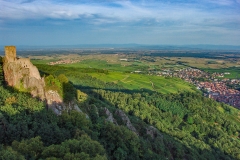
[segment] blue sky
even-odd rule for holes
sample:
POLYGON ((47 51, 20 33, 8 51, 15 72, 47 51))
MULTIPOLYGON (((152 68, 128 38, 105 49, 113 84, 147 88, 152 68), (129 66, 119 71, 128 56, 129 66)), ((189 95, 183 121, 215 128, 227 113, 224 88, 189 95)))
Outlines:
POLYGON ((54 0, 0 0, 0 45, 65 45, 88 44, 127 44, 129 43, 163 45, 210 44, 222 45, 240 45, 240 0, 145 0, 54 0))

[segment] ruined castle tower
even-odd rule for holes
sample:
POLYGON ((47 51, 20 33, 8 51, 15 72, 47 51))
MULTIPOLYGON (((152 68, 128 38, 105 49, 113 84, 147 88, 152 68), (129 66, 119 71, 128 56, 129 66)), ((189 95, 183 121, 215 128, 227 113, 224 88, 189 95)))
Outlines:
POLYGON ((16 55, 16 47, 14 46, 5 46, 5 56, 3 61, 3 65, 4 75, 5 80, 9 86, 12 86, 22 91, 30 91, 31 94, 36 97, 37 96, 43 99, 45 98, 44 89, 44 85, 45 87, 44 81, 40 76, 39 72, 36 66, 35 66, 31 63, 29 58, 17 58, 16 55))
POLYGON ((12 62, 16 60, 16 47, 14 46, 5 46, 5 57, 8 62, 12 62))
MULTIPOLYGON (((14 46, 5 46, 5 56, 3 59, 3 64, 4 78, 5 80, 7 85, 11 86, 21 91, 28 92, 30 92, 33 97, 38 97, 42 100, 46 100, 48 108, 51 108, 57 115, 61 114, 61 111, 67 108, 63 102, 62 98, 57 91, 51 90, 45 90, 45 83, 44 78, 41 77, 39 73, 38 68, 32 64, 29 58, 18 58, 16 54, 16 47, 14 46)), ((72 103, 72 106, 79 109, 78 106, 76 107, 75 103, 72 103)), ((1 81, 1 72, 0 74, 0 83, 1 81)), ((69 109, 69 104, 68 107, 69 109)))

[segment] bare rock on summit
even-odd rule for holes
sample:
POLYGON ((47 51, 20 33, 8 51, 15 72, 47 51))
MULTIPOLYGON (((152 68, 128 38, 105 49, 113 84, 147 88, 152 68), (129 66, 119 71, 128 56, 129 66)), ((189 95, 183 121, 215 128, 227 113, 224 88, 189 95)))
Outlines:
POLYGON ((14 46, 6 46, 5 49, 5 56, 3 60, 3 68, 5 80, 9 86, 15 87, 17 89, 21 91, 30 92, 33 97, 38 97, 42 100, 46 100, 47 102, 48 107, 53 109, 53 110, 56 114, 60 114, 60 111, 56 111, 63 105, 63 101, 62 99, 56 91, 48 90, 50 91, 45 91, 45 85, 44 78, 41 78, 40 74, 36 66, 35 66, 31 63, 29 58, 17 58, 16 55, 16 47, 14 46))
POLYGON ((44 81, 40 76, 39 72, 36 66, 33 65, 28 58, 17 58, 16 55, 16 47, 14 46, 6 46, 5 49, 5 56, 3 60, 3 67, 5 80, 9 86, 15 87, 21 91, 30 91, 30 92, 34 97, 38 97, 42 99, 46 98, 45 97, 44 92, 44 85, 45 87, 44 81))

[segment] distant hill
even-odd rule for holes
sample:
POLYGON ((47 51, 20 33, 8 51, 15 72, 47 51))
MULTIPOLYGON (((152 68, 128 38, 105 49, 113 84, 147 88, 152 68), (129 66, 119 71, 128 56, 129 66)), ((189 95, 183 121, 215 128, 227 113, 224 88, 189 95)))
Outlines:
MULTIPOLYGON (((231 51, 235 51, 240 50, 240 44, 239 46, 231 45, 209 45, 205 44, 193 45, 160 45, 162 44, 157 45, 153 45, 137 44, 132 43, 130 44, 87 44, 67 45, 58 45, 40 46, 42 45, 37 46, 19 45, 17 45, 17 49, 20 50, 46 50, 65 49, 134 49, 139 50, 137 49, 158 50, 218 50, 227 51, 225 50, 231 51)), ((4 51, 5 50, 1 49, 5 47, 0 45, 0 55, 3 55, 4 51)))

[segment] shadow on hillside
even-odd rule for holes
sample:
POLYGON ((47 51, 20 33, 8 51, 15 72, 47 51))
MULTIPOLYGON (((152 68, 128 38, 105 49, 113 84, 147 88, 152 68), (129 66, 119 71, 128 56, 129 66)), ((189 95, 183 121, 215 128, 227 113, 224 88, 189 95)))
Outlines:
MULTIPOLYGON (((217 148, 213 146, 212 145, 210 150, 197 147, 198 146, 200 146, 196 140, 196 145, 185 144, 183 144, 187 142, 181 142, 181 140, 169 134, 160 131, 163 136, 163 142, 165 146, 165 149, 169 151, 174 157, 173 159, 177 158, 184 159, 190 159, 188 160, 196 159, 200 159, 204 160, 208 159, 210 160, 217 159, 215 160, 224 159, 234 159, 232 156, 225 153, 218 148, 217 148)), ((90 88, 85 88, 81 90, 91 96, 86 100, 87 104, 86 103, 83 105, 92 105, 96 103, 97 102, 91 99, 96 99, 106 104, 105 108, 106 106, 111 112, 112 108, 119 109, 118 106, 115 105, 98 93, 96 92, 97 88, 96 88, 88 87, 90 88)), ((153 143, 151 147, 154 151, 154 147, 158 146, 157 141, 155 145, 155 139, 153 139, 148 135, 147 134, 145 129, 146 125, 151 125, 150 124, 144 120, 146 119, 141 119, 139 116, 134 115, 132 111, 128 111, 130 112, 129 113, 125 113, 130 117, 133 117, 133 115, 139 120, 137 120, 133 121, 137 123, 134 124, 135 128, 138 128, 138 132, 140 133, 140 137, 144 139, 149 142, 153 143), (146 124, 145 125, 141 125, 141 124, 142 123, 146 124), (130 113, 131 112, 131 115, 128 114, 130 113), (138 121, 143 121, 140 123, 141 122, 138 121)), ((152 93, 154 92, 150 90, 143 90, 145 91, 137 90, 125 90, 105 89, 99 89, 102 90, 114 92, 124 92, 128 94, 141 93, 145 92, 152 93)), ((158 149, 155 149, 156 153, 159 153, 158 149)), ((80 85, 75 87, 81 89, 80 85)), ((100 108, 102 107, 101 105, 100 108)), ((117 142, 120 143, 122 142, 117 142)))
POLYGON ((143 88, 139 90, 135 89, 132 90, 128 89, 119 89, 109 88, 105 89, 103 88, 99 88, 87 86, 78 85, 74 85, 74 87, 76 87, 78 89, 83 90, 88 92, 89 91, 96 90, 100 90, 98 89, 103 90, 115 92, 119 92, 130 93, 141 93, 145 92, 150 93, 159 93, 157 92, 152 90, 146 89, 143 88))

